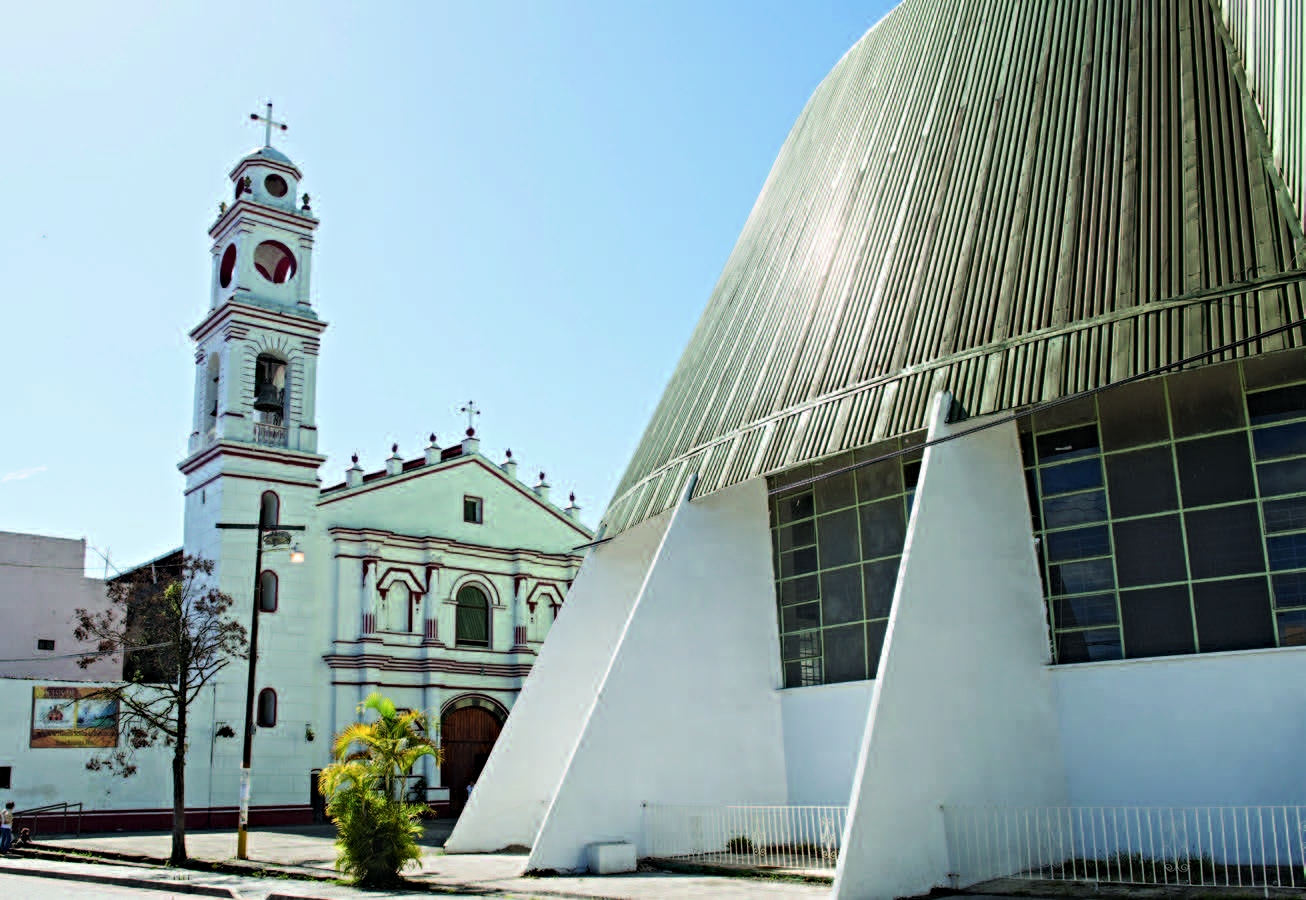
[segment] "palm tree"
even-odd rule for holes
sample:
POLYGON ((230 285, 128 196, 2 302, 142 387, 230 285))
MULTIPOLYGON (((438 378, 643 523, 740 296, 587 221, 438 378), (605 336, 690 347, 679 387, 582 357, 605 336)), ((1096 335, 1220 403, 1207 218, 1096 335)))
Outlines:
POLYGON ((328 801, 327 812, 337 828, 338 869, 352 876, 357 885, 373 887, 390 886, 400 881, 400 871, 409 865, 420 864, 421 851, 416 842, 422 831, 419 819, 426 807, 404 801, 402 791, 403 778, 423 756, 432 756, 438 765, 443 759, 442 749, 427 735, 425 717, 417 711, 398 712, 392 700, 373 692, 358 708, 360 714, 373 710, 378 717, 373 721, 352 723, 336 736, 332 750, 335 761, 321 772, 319 784, 328 801))

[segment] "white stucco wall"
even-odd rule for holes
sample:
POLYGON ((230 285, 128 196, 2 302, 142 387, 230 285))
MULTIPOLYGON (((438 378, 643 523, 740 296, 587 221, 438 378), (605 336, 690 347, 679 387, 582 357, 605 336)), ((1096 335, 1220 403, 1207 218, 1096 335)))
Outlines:
POLYGON ((1051 670, 1058 697, 1058 710, 1072 805, 1277 805, 1306 803, 1306 767, 1302 763, 1306 740, 1306 648, 1285 648, 1063 666, 1051 670))
POLYGON ((865 729, 874 681, 859 681, 780 691, 789 804, 798 805, 846 805, 850 796, 865 729))
POLYGON ((530 855, 528 869, 584 869, 584 847, 594 841, 640 842, 642 803, 777 804, 787 799, 778 687, 781 680, 765 481, 759 478, 676 508, 530 855))
MULTIPOLYGON (((947 882, 949 864, 941 805, 1062 805, 1066 793, 1042 599, 1015 424, 1009 423, 926 449, 862 749, 833 893, 839 900, 877 900, 920 894, 947 882)), ((951 399, 945 393, 934 398, 929 435, 931 440, 981 424, 974 419, 950 426, 943 421, 951 399)))
POLYGON ((590 551, 559 615, 467 805, 445 846, 447 853, 486 852, 513 845, 532 846, 567 764, 652 561, 665 533, 670 514, 663 514, 590 551))
POLYGON ((40 535, 0 532, 0 651, 0 673, 0 677, 36 677, 60 679, 113 678, 121 674, 121 658, 107 657, 86 669, 78 668, 77 659, 68 655, 94 649, 74 639, 74 609, 105 610, 109 605, 103 580, 84 577, 86 549, 85 540, 48 537, 40 535), (56 643, 53 651, 37 650, 38 639, 50 639, 56 643))

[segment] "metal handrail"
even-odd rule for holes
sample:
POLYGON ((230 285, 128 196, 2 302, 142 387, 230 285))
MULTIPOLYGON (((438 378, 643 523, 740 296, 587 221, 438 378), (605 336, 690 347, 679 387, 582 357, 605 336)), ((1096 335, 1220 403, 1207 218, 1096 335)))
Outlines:
POLYGON ((14 812, 14 827, 18 827, 20 820, 24 817, 31 817, 31 834, 36 834, 36 824, 42 814, 60 812, 63 827, 59 833, 68 833, 68 823, 69 811, 75 808, 76 835, 80 836, 83 811, 83 802, 61 802, 14 812))

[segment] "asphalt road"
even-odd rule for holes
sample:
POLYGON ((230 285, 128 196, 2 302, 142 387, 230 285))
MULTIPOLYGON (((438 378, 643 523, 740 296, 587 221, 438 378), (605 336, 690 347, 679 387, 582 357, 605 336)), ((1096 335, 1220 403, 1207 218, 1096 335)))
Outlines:
POLYGON ((194 896, 166 891, 116 887, 96 884, 0 874, 0 897, 48 900, 122 900, 126 898, 153 898, 157 900, 168 900, 176 899, 194 900, 194 896))

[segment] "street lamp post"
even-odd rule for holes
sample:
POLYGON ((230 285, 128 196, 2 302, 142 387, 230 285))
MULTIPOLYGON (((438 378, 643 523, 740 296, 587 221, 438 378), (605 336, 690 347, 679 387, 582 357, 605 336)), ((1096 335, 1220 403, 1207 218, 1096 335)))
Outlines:
MULTIPOLYGON (((264 540, 268 536, 279 532, 304 531, 306 526, 269 524, 267 507, 261 504, 258 524, 216 523, 219 529, 255 530, 257 534, 254 574, 253 604, 248 652, 249 656, 242 763, 240 784, 237 847, 237 859, 247 860, 247 838, 254 725, 254 714, 258 631, 262 600, 262 556, 264 540)), ((290 561, 297 564, 303 562, 303 554, 296 545, 291 547, 290 561)))

